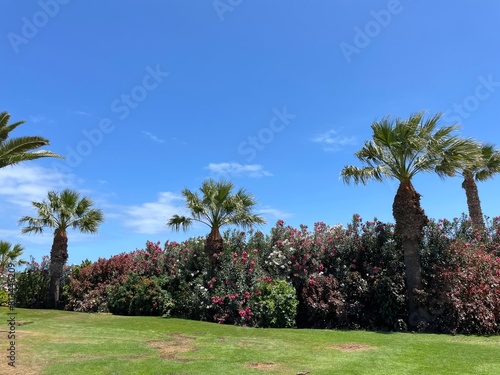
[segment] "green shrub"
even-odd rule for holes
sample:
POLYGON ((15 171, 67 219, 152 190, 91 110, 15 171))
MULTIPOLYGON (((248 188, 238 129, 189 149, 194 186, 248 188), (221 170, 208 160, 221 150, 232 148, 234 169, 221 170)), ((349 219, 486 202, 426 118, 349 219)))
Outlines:
POLYGON ((16 274, 16 307, 33 308, 41 308, 46 307, 46 302, 50 284, 49 267, 49 260, 47 256, 44 256, 41 263, 36 262, 32 256, 24 271, 16 274))
POLYGON ((255 318, 256 322, 259 327, 272 328, 292 328, 296 326, 295 321, 295 317, 297 313, 297 308, 298 302, 295 289, 290 283, 285 280, 274 280, 269 282, 264 280, 259 285, 260 288, 255 299, 255 302, 257 306, 254 310, 255 318))
POLYGON ((3 289, 1 289, 0 292, 0 306, 7 306, 8 304, 8 297, 9 297, 7 292, 3 289))
POLYGON ((172 299, 169 294, 164 288, 165 284, 168 283, 168 279, 154 276, 150 278, 138 275, 138 274, 131 272, 123 284, 115 284, 109 287, 108 292, 108 308, 111 313, 119 315, 128 315, 133 316, 137 315, 146 316, 170 316, 170 311, 173 306, 172 299))

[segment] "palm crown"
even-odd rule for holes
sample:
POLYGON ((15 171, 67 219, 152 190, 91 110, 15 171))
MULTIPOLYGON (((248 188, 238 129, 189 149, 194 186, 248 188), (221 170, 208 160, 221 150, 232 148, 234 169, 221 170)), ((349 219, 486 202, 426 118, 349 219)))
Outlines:
POLYGON ((462 169, 462 175, 464 176, 468 174, 472 175, 477 181, 484 181, 492 177, 497 173, 500 173, 500 151, 496 150, 493 145, 487 144, 478 145, 478 157, 474 158, 468 162, 465 163, 462 169))
POLYGON ((231 195, 234 185, 230 182, 221 181, 217 182, 210 179, 204 182, 200 188, 201 196, 186 189, 181 192, 185 199, 187 208, 190 210, 191 217, 175 215, 168 221, 167 225, 177 230, 181 228, 185 230, 189 229, 192 225, 194 221, 200 222, 212 228, 220 228, 226 225, 235 225, 240 226, 245 229, 251 227, 256 224, 265 224, 265 220, 258 215, 252 214, 252 209, 257 203, 253 196, 242 189, 238 190, 237 194, 231 195))
POLYGON ((462 160, 472 153, 471 147, 474 143, 470 140, 458 137, 452 134, 459 126, 445 126, 437 129, 441 113, 425 120, 423 118, 424 112, 412 115, 408 120, 397 119, 393 123, 387 117, 379 121, 374 122, 371 127, 373 132, 372 139, 366 142, 361 150, 355 153, 356 157, 367 165, 363 167, 345 166, 340 175, 347 184, 352 180, 356 183, 366 184, 368 180, 374 179, 380 181, 386 178, 395 178, 401 182, 409 181, 417 174, 421 172, 434 172, 442 177, 454 175, 462 160))
POLYGON ((52 191, 48 193, 48 200, 41 202, 32 202, 33 205, 37 210, 38 217, 25 216, 20 219, 20 223, 28 225, 22 229, 22 233, 42 233, 45 228, 54 228, 56 232, 70 228, 78 230, 84 233, 96 233, 99 225, 103 222, 103 215, 101 210, 91 208, 94 203, 90 198, 86 197, 81 198, 78 192, 66 189, 59 193, 52 191))
POLYGON ((470 218, 474 226, 479 230, 483 230, 485 225, 477 186, 476 181, 484 181, 492 177, 497 173, 500 173, 500 152, 491 145, 487 144, 479 144, 474 148, 477 153, 464 161, 459 171, 463 178, 462 186, 466 192, 467 204, 470 218))
POLYGON ((2 273, 7 266, 11 263, 15 265, 21 265, 26 263, 26 261, 19 259, 22 255, 24 248, 21 244, 15 244, 14 246, 9 242, 1 240, 0 243, 0 273, 2 273))

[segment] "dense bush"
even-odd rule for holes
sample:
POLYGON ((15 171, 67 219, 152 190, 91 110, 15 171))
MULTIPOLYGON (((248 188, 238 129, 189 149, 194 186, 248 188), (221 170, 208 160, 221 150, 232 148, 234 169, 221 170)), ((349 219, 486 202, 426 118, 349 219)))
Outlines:
POLYGON ((46 304, 50 281, 49 270, 50 263, 48 256, 43 256, 41 263, 36 262, 34 258, 30 256, 30 261, 28 262, 24 271, 16 274, 16 307, 33 308, 41 308, 46 307, 46 304))
POLYGON ((425 303, 432 308, 433 317, 430 323, 430 329, 434 331, 471 334, 471 333, 488 334, 500 334, 500 258, 488 251, 483 242, 472 243, 459 240, 453 242, 446 250, 449 261, 443 264, 436 264, 434 268, 435 272, 428 292, 433 298, 425 303))
POLYGON ((156 315, 170 316, 170 311, 173 305, 170 295, 165 289, 169 279, 156 276, 150 278, 138 275, 137 273, 131 272, 123 284, 115 284, 109 287, 108 292, 108 308, 111 313, 121 315, 156 315))
POLYGON ((132 261, 134 257, 134 253, 127 254, 124 253, 114 256, 109 259, 100 258, 95 262, 89 265, 77 268, 71 277, 67 286, 64 290, 64 294, 67 301, 66 309, 82 312, 107 312, 108 288, 118 283, 123 283, 126 279, 128 273, 132 268, 132 261))
POLYGON ((285 280, 272 280, 268 277, 264 277, 264 280, 260 282, 257 292, 255 313, 256 317, 256 325, 260 327, 271 328, 292 328, 296 326, 295 318, 297 313, 297 309, 298 301, 295 289, 290 283, 285 280))
POLYGON ((256 326, 256 320, 255 312, 256 304, 256 297, 259 290, 259 284, 261 279, 264 275, 259 263, 258 249, 248 249, 246 246, 246 237, 245 233, 239 232, 234 232, 231 238, 226 237, 225 251, 218 255, 219 259, 219 267, 216 271, 216 275, 207 281, 207 287, 210 294, 211 304, 209 307, 209 312, 213 320, 222 323, 235 324, 249 326, 256 326))
POLYGON ((299 300, 297 323, 300 327, 371 328, 390 329, 405 315, 405 287, 403 275, 404 269, 401 252, 393 233, 393 226, 376 220, 363 223, 359 216, 355 215, 351 223, 345 227, 340 225, 330 226, 320 222, 315 224, 311 233, 306 226, 301 226, 300 230, 290 227, 285 227, 283 222, 279 220, 272 232, 272 251, 266 264, 271 273, 278 274, 282 272, 291 279, 296 289, 299 300))

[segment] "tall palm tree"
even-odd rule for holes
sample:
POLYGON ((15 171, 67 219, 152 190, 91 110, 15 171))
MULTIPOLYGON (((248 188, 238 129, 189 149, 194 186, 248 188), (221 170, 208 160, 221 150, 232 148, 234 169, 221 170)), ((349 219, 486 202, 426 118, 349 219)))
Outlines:
POLYGON ((459 172, 463 178, 462 187, 465 191, 466 195, 469 214, 471 221, 475 228, 482 230, 485 226, 477 185, 475 181, 484 181, 493 177, 496 173, 500 173, 500 151, 496 150, 493 145, 483 144, 477 145, 478 156, 465 161, 459 172))
POLYGON ((212 179, 208 179, 203 182, 200 188, 201 196, 186 189, 182 191, 187 207, 190 211, 192 217, 173 215, 166 224, 177 231, 181 228, 185 230, 189 229, 194 222, 200 222, 210 227, 210 232, 206 238, 205 251, 213 266, 217 263, 215 259, 214 254, 222 252, 223 247, 223 240, 219 229, 227 225, 235 225, 240 226, 245 229, 256 225, 265 224, 265 220, 260 216, 252 213, 252 210, 257 203, 253 196, 242 189, 238 190, 235 194, 232 194, 234 186, 232 182, 220 181, 216 182, 212 179))
POLYGON ((441 113, 424 120, 424 112, 411 115, 408 119, 397 119, 393 122, 387 117, 379 121, 375 121, 371 126, 373 132, 371 140, 366 142, 360 151, 356 152, 355 156, 366 165, 361 168, 353 166, 345 166, 341 172, 341 176, 346 183, 352 182, 365 184, 370 180, 382 181, 386 178, 399 180, 399 186, 393 202, 393 215, 396 221, 395 232, 401 238, 406 272, 406 278, 409 318, 410 325, 414 326, 423 318, 424 310, 418 306, 415 290, 422 290, 421 264, 419 252, 419 247, 422 236, 422 230, 428 221, 427 217, 420 205, 420 195, 412 184, 412 178, 417 174, 423 172, 434 172, 442 177, 455 174, 454 168, 470 149, 470 141, 453 135, 458 126, 448 126, 437 128, 441 113), (441 167, 446 164, 448 168, 441 167))
POLYGON ((81 198, 79 193, 73 190, 66 189, 59 193, 52 191, 48 193, 47 200, 40 202, 31 202, 37 211, 37 217, 25 216, 19 220, 19 224, 27 224, 22 230, 22 234, 33 233, 43 233, 44 228, 50 228, 54 229, 54 237, 50 257, 50 286, 48 299, 50 306, 56 306, 59 300, 60 294, 60 281, 64 266, 68 258, 68 240, 67 231, 69 227, 84 233, 97 233, 99 225, 104 221, 102 211, 91 207, 95 204, 90 198, 86 197, 81 198))
POLYGON ((1 240, 0 243, 0 274, 4 272, 5 268, 12 263, 19 266, 28 263, 20 258, 24 250, 23 246, 19 244, 15 244, 14 246, 9 242, 1 240))
POLYGON ((20 125, 24 123, 24 121, 20 121, 9 125, 10 118, 10 114, 6 112, 0 112, 0 169, 9 165, 14 165, 20 162, 47 157, 51 157, 64 158, 56 153, 46 150, 37 150, 38 148, 49 145, 51 143, 46 139, 39 136, 25 136, 16 138, 8 139, 11 131, 12 131, 20 125))

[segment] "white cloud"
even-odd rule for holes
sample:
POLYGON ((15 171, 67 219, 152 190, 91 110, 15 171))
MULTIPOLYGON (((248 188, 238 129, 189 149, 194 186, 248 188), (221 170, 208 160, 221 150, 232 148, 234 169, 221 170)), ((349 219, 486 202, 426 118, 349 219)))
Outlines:
POLYGON ((44 121, 47 119, 42 115, 38 114, 36 115, 30 115, 29 118, 29 122, 34 123, 39 123, 44 121))
POLYGON ((0 239, 15 243, 21 243, 24 245, 43 245, 49 248, 52 242, 52 230, 48 228, 42 235, 21 235, 18 220, 25 215, 35 215, 36 213, 32 205, 32 201, 42 201, 46 198, 49 191, 57 191, 65 188, 72 187, 73 176, 69 175, 65 175, 50 168, 45 168, 28 162, 26 163, 0 169, 0 208, 1 212, 0 219, 0 239))
POLYGON ((238 163, 210 163, 207 168, 212 172, 217 174, 233 176, 247 175, 250 177, 256 178, 272 176, 271 172, 264 170, 262 166, 257 164, 252 164, 242 165, 238 163))
POLYGON ((175 214, 183 215, 187 215, 186 209, 182 200, 182 197, 170 192, 161 192, 159 195, 158 200, 154 202, 147 202, 140 205, 131 206, 123 208, 123 216, 125 216, 124 225, 131 228, 134 232, 144 234, 155 234, 169 230, 166 223, 171 216, 175 214))
POLYGON ((146 131, 142 131, 142 133, 146 135, 147 137, 155 142, 160 143, 164 143, 166 142, 162 139, 161 139, 155 135, 151 133, 146 131))
POLYGON ((58 190, 62 188, 66 188, 71 184, 72 176, 63 174, 54 170, 31 164, 20 164, 13 167, 7 167, 0 169, 0 196, 4 196, 7 202, 19 207, 31 207, 32 201, 41 201, 47 196, 47 192, 53 190, 58 190))
POLYGON ((257 213, 264 215, 269 216, 274 219, 283 219, 288 218, 292 216, 292 214, 281 210, 269 207, 267 207, 257 210, 257 213))
POLYGON ((336 130, 332 129, 324 133, 319 134, 312 138, 312 141, 316 143, 320 143, 324 145, 323 149, 326 151, 337 151, 341 150, 343 146, 356 145, 357 143, 357 138, 354 136, 350 136, 344 135, 340 133, 336 130))
POLYGON ((83 111, 79 110, 75 110, 74 112, 73 110, 73 113, 78 115, 88 117, 92 117, 92 115, 88 112, 83 111))

